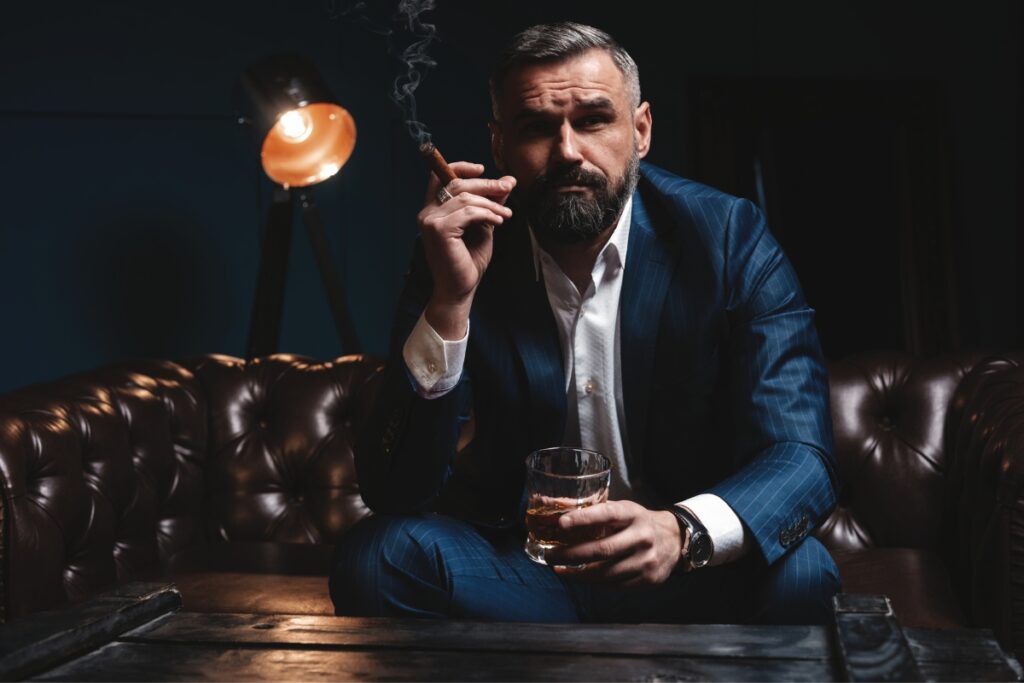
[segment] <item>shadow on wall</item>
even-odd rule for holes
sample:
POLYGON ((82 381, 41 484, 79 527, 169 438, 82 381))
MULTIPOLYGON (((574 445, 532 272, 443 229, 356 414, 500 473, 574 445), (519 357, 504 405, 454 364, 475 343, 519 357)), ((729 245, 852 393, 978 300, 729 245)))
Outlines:
MULTIPOLYGON (((208 229, 178 210, 165 208, 128 211, 78 230, 73 237, 65 277, 78 289, 76 298, 82 303, 76 308, 81 317, 78 327, 86 338, 79 341, 113 360, 125 358, 178 358, 223 347, 232 327, 238 325, 238 312, 232 310, 232 278, 216 240, 210 238, 208 229)), ((240 316, 247 319, 248 310, 240 316)))

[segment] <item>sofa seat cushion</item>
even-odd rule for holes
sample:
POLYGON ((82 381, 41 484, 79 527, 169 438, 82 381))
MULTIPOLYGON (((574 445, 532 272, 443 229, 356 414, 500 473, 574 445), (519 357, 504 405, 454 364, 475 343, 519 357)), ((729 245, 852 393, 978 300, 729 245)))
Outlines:
POLYGON ((969 627, 955 597, 947 568, 935 553, 915 548, 871 548, 855 550, 835 550, 831 551, 839 569, 843 593, 882 594, 890 598, 899 621, 904 627, 945 629, 969 627))
POLYGON ((184 610, 202 612, 255 613, 333 615, 334 611, 328 590, 328 577, 333 546, 323 544, 307 544, 264 542, 222 542, 192 549, 176 557, 162 575, 176 585, 182 596, 184 610))

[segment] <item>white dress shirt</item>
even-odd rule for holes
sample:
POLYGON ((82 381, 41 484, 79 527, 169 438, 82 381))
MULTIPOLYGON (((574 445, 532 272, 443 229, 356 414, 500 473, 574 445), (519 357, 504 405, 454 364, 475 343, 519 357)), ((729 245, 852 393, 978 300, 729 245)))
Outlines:
MULTIPOLYGON (((620 299, 632 213, 632 198, 625 205, 616 228, 596 259, 586 291, 581 292, 530 234, 537 278, 543 278, 549 303, 554 316, 564 359, 567 406, 565 445, 576 445, 608 455, 613 464, 610 498, 647 502, 643 482, 630 472, 620 364, 620 299)), ((420 395, 426 398, 442 397, 457 384, 463 368, 468 335, 457 341, 448 341, 439 336, 422 314, 403 348, 403 357, 420 395)), ((712 494, 701 494, 676 504, 686 507, 705 525, 714 544, 714 554, 710 564, 717 565, 737 558, 744 553, 747 539, 742 523, 726 502, 712 494)))

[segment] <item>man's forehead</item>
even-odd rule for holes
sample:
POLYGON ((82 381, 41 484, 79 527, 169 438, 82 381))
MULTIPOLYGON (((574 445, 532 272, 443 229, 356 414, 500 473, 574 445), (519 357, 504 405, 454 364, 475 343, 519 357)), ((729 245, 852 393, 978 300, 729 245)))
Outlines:
POLYGON ((563 107, 568 105, 619 104, 626 96, 626 85, 623 75, 607 52, 603 50, 592 50, 565 60, 524 65, 515 69, 508 74, 502 88, 500 105, 507 115, 513 115, 521 108, 539 108, 549 106, 563 107))

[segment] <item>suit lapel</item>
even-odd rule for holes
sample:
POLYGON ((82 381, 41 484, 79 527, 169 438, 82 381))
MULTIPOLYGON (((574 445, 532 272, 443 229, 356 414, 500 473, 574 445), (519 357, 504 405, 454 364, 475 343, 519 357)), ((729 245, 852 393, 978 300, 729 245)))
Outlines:
POLYGON ((658 207, 645 205, 639 189, 633 194, 633 206, 626 265, 620 301, 620 351, 630 464, 634 468, 642 461, 647 430, 648 407, 651 393, 656 345, 665 297, 678 255, 669 242, 655 231, 654 221, 658 207))
POLYGON ((566 416, 566 403, 563 362, 557 330, 544 285, 536 276, 531 246, 526 226, 521 223, 504 227, 507 244, 495 244, 495 256, 499 254, 498 247, 504 247, 500 261, 494 264, 500 272, 495 274, 504 302, 503 307, 511 337, 522 362, 527 382, 530 402, 529 411, 531 443, 538 447, 554 446, 562 443, 566 416))

